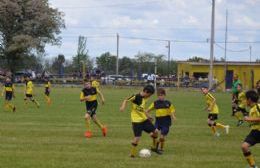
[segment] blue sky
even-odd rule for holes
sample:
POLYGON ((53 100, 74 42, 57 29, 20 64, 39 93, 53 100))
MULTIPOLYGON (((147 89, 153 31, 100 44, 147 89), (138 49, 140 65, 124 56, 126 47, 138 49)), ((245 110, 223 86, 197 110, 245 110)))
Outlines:
MULTIPOLYGON (((167 42, 163 41, 151 41, 136 39, 128 39, 122 37, 138 37, 185 41, 206 41, 210 36, 211 12, 211 0, 113 0, 75 0, 71 1, 57 0, 50 0, 51 6, 57 8, 65 14, 66 29, 63 30, 61 35, 62 39, 62 46, 46 46, 47 57, 52 57, 62 53, 68 59, 76 54, 78 37, 80 35, 88 37, 87 48, 91 57, 94 58, 107 51, 116 54, 116 33, 120 34, 120 57, 125 56, 133 57, 139 52, 149 52, 167 55, 167 42)), ((227 57, 229 61, 249 61, 249 46, 252 45, 252 61, 260 57, 260 0, 216 0, 216 20, 215 24, 216 32, 216 42, 223 42, 225 38, 225 21, 226 9, 228 9, 229 17, 228 24, 229 28, 228 35, 228 41, 233 42, 228 44, 228 48, 227 57), (243 42, 258 42, 259 43, 240 43, 243 42), (241 50, 245 52, 236 52, 241 50)), ((172 50, 171 55, 171 59, 178 60, 185 60, 193 56, 197 56, 209 58, 209 43, 172 42, 171 45, 172 50)), ((215 58, 224 57, 223 43, 219 43, 215 48, 215 58)))

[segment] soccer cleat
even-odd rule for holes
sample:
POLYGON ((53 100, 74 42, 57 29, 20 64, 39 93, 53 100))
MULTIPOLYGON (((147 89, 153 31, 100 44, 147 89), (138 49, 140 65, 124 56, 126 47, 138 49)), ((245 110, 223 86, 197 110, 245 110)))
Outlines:
POLYGON ((155 148, 151 148, 151 151, 157 153, 158 155, 162 155, 164 153, 160 150, 155 148))
POLYGON ((14 111, 12 112, 16 112, 16 107, 14 106, 12 110, 14 111))
POLYGON ((229 134, 229 130, 230 126, 229 125, 225 126, 226 135, 227 134, 229 134))
POLYGON ((107 135, 107 127, 104 126, 102 129, 102 133, 104 137, 107 135))
POLYGON ((86 139, 87 138, 91 138, 92 136, 92 132, 90 131, 86 131, 85 134, 86 139))
POLYGON ((242 125, 244 123, 243 120, 239 120, 237 124, 237 127, 242 125))

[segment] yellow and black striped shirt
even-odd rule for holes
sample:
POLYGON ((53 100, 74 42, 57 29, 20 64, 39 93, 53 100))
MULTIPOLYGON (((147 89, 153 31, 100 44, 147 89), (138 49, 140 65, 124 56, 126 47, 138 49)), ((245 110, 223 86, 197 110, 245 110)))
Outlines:
POLYGON ((158 117, 171 116, 173 112, 174 113, 175 113, 175 109, 173 105, 172 105, 170 101, 166 100, 157 100, 151 104, 148 109, 150 110, 154 110, 155 108, 156 112, 156 117, 158 117))
POLYGON ((139 123, 144 121, 147 120, 147 116, 145 114, 145 107, 147 99, 143 98, 140 94, 135 94, 137 95, 134 95, 128 98, 127 101, 130 101, 132 103, 131 116, 131 121, 134 123, 139 123))
POLYGON ((217 107, 216 100, 211 93, 207 93, 205 96, 206 100, 206 103, 209 110, 210 108, 210 112, 208 113, 213 114, 218 114, 219 112, 218 105, 217 107))

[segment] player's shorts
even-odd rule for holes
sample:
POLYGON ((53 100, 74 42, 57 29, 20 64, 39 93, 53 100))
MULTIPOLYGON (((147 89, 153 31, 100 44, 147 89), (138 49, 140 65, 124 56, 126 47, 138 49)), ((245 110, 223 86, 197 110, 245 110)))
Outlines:
POLYGON ((7 91, 6 90, 5 96, 5 100, 10 101, 11 101, 13 96, 13 92, 7 91))
POLYGON ((96 112, 98 104, 97 100, 93 101, 88 102, 87 100, 86 105, 86 109, 88 114, 92 117, 96 114, 96 112))
POLYGON ((251 130, 251 131, 247 137, 245 138, 244 142, 246 142, 252 146, 253 146, 258 143, 260 143, 260 131, 258 130, 251 130))
POLYGON ((45 88, 45 95, 48 96, 50 95, 50 91, 49 88, 45 88))
POLYGON ((208 116, 208 120, 209 119, 213 121, 217 120, 218 118, 218 114, 209 114, 208 116))
POLYGON ((31 94, 26 94, 26 96, 25 94, 26 98, 32 98, 34 96, 31 94))
POLYGON ((133 130, 135 138, 136 137, 141 137, 143 131, 145 131, 147 133, 151 133, 155 131, 156 129, 153 124, 152 124, 150 120, 146 119, 148 120, 142 121, 144 122, 137 123, 133 122, 132 125, 133 130))
POLYGON ((162 117, 156 117, 155 126, 158 130, 160 130, 162 135, 167 135, 169 133, 169 129, 172 123, 171 118, 170 116, 166 116, 162 117))

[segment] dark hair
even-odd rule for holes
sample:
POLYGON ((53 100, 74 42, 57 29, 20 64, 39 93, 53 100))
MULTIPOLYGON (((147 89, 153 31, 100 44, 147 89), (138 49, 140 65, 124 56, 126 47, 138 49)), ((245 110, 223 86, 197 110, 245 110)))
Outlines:
POLYGON ((150 94, 154 94, 155 90, 153 86, 151 85, 147 85, 143 88, 143 92, 150 93, 150 94))
POLYGON ((259 98, 258 93, 257 95, 256 91, 252 90, 250 90, 246 92, 246 98, 251 100, 252 102, 257 103, 259 98))
POLYGON ((244 86, 240 83, 239 83, 236 85, 242 87, 244 86))
POLYGON ((165 89, 161 88, 158 88, 157 91, 157 95, 166 95, 166 93, 165 89))
POLYGON ((202 90, 204 88, 208 89, 209 88, 208 84, 202 84, 201 87, 202 90))

